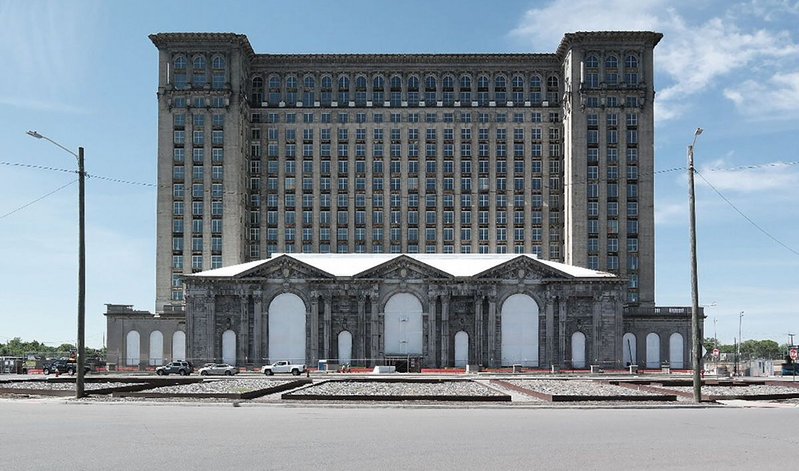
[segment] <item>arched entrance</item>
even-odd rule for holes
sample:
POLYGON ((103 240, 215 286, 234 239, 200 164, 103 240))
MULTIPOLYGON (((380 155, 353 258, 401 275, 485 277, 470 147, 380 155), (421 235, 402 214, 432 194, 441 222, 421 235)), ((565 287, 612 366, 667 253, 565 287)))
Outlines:
POLYGON ((669 347, 669 357, 670 367, 674 369, 684 369, 684 343, 683 336, 678 333, 674 333, 670 336, 669 347))
POLYGON ((275 297, 271 302, 268 309, 269 349, 269 362, 282 360, 292 361, 301 363, 305 362, 306 348, 306 308, 301 298, 291 293, 284 293, 275 297))
POLYGON ((338 338, 338 363, 343 365, 344 364, 351 364, 352 360, 352 334, 348 331, 344 330, 339 333, 338 338))
POLYGON ((138 366, 140 361, 140 336, 138 332, 132 329, 126 336, 126 355, 125 364, 129 366, 138 366))
POLYGON ((629 333, 625 333, 622 339, 623 359, 623 365, 625 366, 637 364, 636 336, 634 334, 627 332, 629 333))
POLYGON ((384 342, 384 349, 386 356, 399 355, 421 356, 422 352, 423 337, 422 304, 415 296, 409 293, 399 293, 392 296, 386 303, 384 323, 385 327, 384 342))
POLYGON ((172 337, 172 360, 186 360, 186 337, 185 332, 181 331, 176 331, 172 337))
POLYGON ((660 339, 657 333, 649 333, 646 338, 646 368, 661 368, 660 359, 660 339))
POLYGON ((454 363, 454 367, 464 367, 468 364, 469 356, 469 337, 467 332, 463 331, 456 332, 454 339, 454 354, 455 358, 454 363))
POLYGON ((572 367, 575 368, 586 368, 586 335, 579 331, 572 334, 571 341, 572 367))
POLYGON ((158 330, 151 332, 150 336, 149 357, 149 366, 158 366, 163 364, 163 334, 158 330))
POLYGON ((515 364, 521 364, 525 366, 538 366, 539 362, 538 355, 539 341, 538 336, 539 308, 537 303, 530 296, 523 294, 514 294, 506 299, 501 308, 501 362, 503 366, 509 366, 515 364))
POLYGON ((232 330, 225 330, 222 335, 222 358, 224 362, 232 365, 236 365, 236 333, 232 330))

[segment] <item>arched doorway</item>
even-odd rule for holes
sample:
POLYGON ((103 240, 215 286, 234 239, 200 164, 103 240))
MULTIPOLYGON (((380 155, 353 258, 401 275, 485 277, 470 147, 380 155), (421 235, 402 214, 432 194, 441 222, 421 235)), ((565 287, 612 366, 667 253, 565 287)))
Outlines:
POLYGON ((455 360, 454 367, 464 367, 468 364, 469 356, 469 337, 467 332, 463 331, 456 332, 454 339, 454 354, 455 360))
POLYGON ((132 329, 126 336, 126 355, 125 364, 129 366, 138 366, 140 361, 140 336, 138 332, 132 329))
POLYGON ((422 311, 422 304, 415 296, 409 293, 399 293, 392 296, 386 303, 384 323, 385 327, 384 342, 384 351, 387 356, 396 355, 422 355, 423 334, 422 311))
POLYGON ((232 365, 236 365, 236 333, 232 330, 227 330, 223 332, 222 339, 222 358, 224 362, 232 365))
POLYGON ((586 368, 586 338, 584 333, 577 331, 579 332, 574 332, 571 338, 572 366, 574 368, 586 368))
POLYGON ((338 360, 339 364, 351 364, 352 360, 352 334, 348 331, 344 330, 339 333, 338 338, 338 360))
POLYGON ((538 304, 530 296, 523 294, 514 294, 506 299, 501 308, 501 365, 506 366, 517 364, 521 364, 525 366, 538 366, 539 330, 539 311, 538 304))
POLYGON ((661 368, 660 359, 660 339, 657 333, 649 333, 646 338, 646 368, 661 368))
POLYGON ((151 332, 150 336, 149 355, 149 366, 158 366, 163 364, 163 334, 158 330, 151 332))
POLYGON ((176 331, 172 337, 172 360, 186 360, 186 337, 185 332, 181 331, 176 331))
POLYGON ((284 293, 275 297, 271 302, 268 309, 269 349, 269 362, 282 360, 292 361, 301 363, 305 362, 306 350, 306 310, 304 302, 297 295, 290 293, 284 293))
POLYGON ((636 336, 630 332, 624 334, 622 341, 623 355, 623 366, 633 365, 637 364, 636 336))
POLYGON ((684 362, 684 343, 683 336, 678 333, 674 333, 670 336, 669 347, 669 357, 670 367, 674 369, 682 369, 685 367, 684 362))

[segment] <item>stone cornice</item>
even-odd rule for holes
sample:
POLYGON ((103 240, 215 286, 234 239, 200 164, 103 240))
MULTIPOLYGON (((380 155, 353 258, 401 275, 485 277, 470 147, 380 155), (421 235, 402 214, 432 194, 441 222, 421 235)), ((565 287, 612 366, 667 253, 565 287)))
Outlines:
POLYGON ((169 47, 206 45, 212 45, 227 44, 241 48, 248 57, 252 58, 255 54, 246 35, 233 33, 177 33, 162 33, 152 34, 148 36, 155 46, 159 49, 169 47))
POLYGON ((567 50, 576 45, 583 44, 599 45, 624 43, 630 45, 634 43, 642 43, 649 47, 655 47, 663 36, 662 33, 643 31, 600 31, 598 32, 584 32, 566 33, 559 46, 556 52, 557 57, 562 60, 565 56, 567 50))

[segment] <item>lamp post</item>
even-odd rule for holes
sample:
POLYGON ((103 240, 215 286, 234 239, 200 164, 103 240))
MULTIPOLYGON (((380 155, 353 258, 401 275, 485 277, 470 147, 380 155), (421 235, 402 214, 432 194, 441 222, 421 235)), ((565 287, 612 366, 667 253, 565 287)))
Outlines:
POLYGON ((79 239, 78 298, 78 329, 76 394, 76 398, 84 397, 84 380, 85 374, 84 370, 85 358, 85 247, 85 186, 84 147, 78 147, 78 154, 74 152, 49 138, 35 131, 27 131, 27 134, 35 138, 46 140, 72 155, 77 159, 79 180, 79 239))
POLYGON ((694 135, 692 143, 688 148, 688 154, 689 164, 688 168, 689 178, 690 233, 691 255, 691 274, 692 308, 691 322, 692 338, 693 382, 693 397, 695 402, 701 402, 701 371, 702 343, 700 334, 699 313, 699 306, 696 241, 696 215, 694 181, 694 149, 697 138, 703 131, 702 128, 697 128, 694 135))

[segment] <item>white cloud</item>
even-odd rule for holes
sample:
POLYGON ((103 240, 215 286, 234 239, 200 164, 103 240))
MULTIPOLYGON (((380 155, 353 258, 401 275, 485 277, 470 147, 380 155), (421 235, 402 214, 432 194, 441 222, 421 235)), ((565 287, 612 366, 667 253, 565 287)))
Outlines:
MULTIPOLYGON (((772 23, 761 27, 753 25, 751 12, 748 16, 739 4, 718 2, 718 7, 707 8, 715 13, 693 21, 703 11, 701 7, 690 15, 684 12, 693 6, 681 7, 681 12, 672 7, 673 3, 661 1, 615 0, 607 2, 556 0, 545 6, 528 10, 516 28, 510 32, 510 36, 533 44, 537 50, 554 50, 565 32, 593 30, 652 30, 664 33, 664 39, 655 49, 656 69, 665 85, 657 94, 656 109, 658 121, 678 118, 690 109, 685 97, 715 89, 721 81, 733 77, 746 77, 753 81, 726 89, 723 95, 737 104, 744 100, 746 89, 754 84, 765 94, 782 96, 784 108, 798 101, 792 97, 799 93, 796 77, 799 72, 799 44, 792 38, 790 20, 784 30, 772 23)), ((799 2, 756 0, 748 5, 766 22, 780 18, 780 14, 790 17, 799 13, 799 2)), ((744 108, 749 118, 751 109, 748 105, 744 108)))
POLYGON ((666 204, 657 204, 655 207, 655 222, 657 226, 663 225, 667 225, 676 223, 683 224, 687 221, 688 217, 687 212, 687 204, 683 203, 670 203, 666 204))
POLYGON ((743 109, 762 120, 768 120, 785 119, 790 116, 795 117, 799 114, 797 106, 799 102, 799 71, 790 73, 778 73, 765 81, 749 80, 724 89, 724 96, 734 102, 739 109, 743 109))

